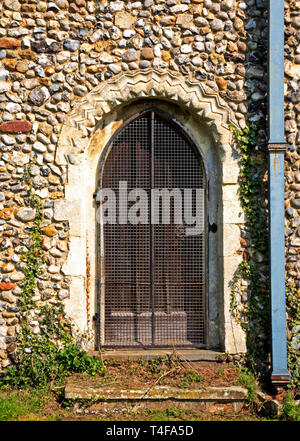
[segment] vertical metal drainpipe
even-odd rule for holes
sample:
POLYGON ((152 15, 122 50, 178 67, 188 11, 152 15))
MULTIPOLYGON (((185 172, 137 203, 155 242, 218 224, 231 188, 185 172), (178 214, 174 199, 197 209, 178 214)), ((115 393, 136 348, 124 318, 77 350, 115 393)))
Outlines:
POLYGON ((268 55, 269 71, 268 104, 269 108, 268 123, 269 139, 268 143, 269 161, 269 216, 270 234, 269 238, 270 258, 271 317, 272 337, 272 368, 271 381, 276 386, 287 384, 289 380, 289 373, 287 369, 287 352, 285 286, 285 249, 284 220, 285 216, 284 199, 284 156, 286 148, 286 143, 284 133, 284 0, 269 0, 269 46, 268 55))

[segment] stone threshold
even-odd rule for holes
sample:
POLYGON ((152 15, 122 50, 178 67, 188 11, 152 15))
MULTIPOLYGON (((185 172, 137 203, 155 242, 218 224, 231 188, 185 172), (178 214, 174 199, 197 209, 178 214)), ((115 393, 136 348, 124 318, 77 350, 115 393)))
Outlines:
POLYGON ((143 359, 145 360, 149 360, 165 356, 171 356, 173 355, 177 357, 179 361, 191 361, 216 362, 221 361, 225 354, 225 353, 207 349, 187 348, 161 348, 141 349, 129 348, 127 349, 104 349, 100 351, 89 351, 88 354, 94 358, 99 359, 133 360, 143 359))
MULTIPOLYGON (((171 406, 184 409, 209 409, 218 406, 231 406, 235 412, 239 412, 248 401, 248 390, 240 386, 216 387, 203 387, 191 389, 188 388, 184 389, 171 386, 157 386, 137 388, 128 388, 93 385, 92 379, 90 382, 81 385, 71 381, 66 384, 64 392, 65 399, 68 399, 78 403, 77 410, 80 414, 80 402, 87 402, 85 413, 89 413, 89 406, 92 413, 113 411, 141 409, 144 408, 161 409, 171 406)), ((271 398, 260 390, 257 394, 259 402, 256 407, 261 414, 272 418, 278 416, 281 407, 279 402, 271 398)))
POLYGON ((226 403, 227 402, 246 402, 248 394, 248 390, 240 386, 222 387, 206 387, 191 389, 185 389, 168 386, 156 386, 145 388, 140 388, 136 389, 132 388, 113 387, 105 386, 103 387, 90 384, 79 385, 71 382, 65 386, 65 399, 103 401, 135 401, 150 400, 159 401, 163 400, 190 401, 209 401, 226 403))

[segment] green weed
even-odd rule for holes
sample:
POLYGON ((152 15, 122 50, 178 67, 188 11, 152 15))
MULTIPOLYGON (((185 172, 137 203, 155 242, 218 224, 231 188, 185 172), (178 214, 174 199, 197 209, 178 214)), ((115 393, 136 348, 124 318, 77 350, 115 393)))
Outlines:
POLYGON ((284 399, 283 403, 283 407, 281 412, 280 417, 281 420, 290 421, 300 421, 300 403, 295 403, 290 393, 288 393, 284 399))
POLYGON ((151 417, 149 418, 153 421, 165 421, 177 419, 186 419, 186 418, 190 413, 191 412, 181 409, 177 409, 173 407, 168 408, 164 410, 154 409, 145 409, 142 413, 147 417, 151 417))
POLYGON ((215 379, 216 378, 222 377, 222 376, 224 372, 224 366, 221 366, 217 371, 215 375, 215 379))
POLYGON ((258 399, 257 394, 258 388, 254 374, 249 371, 250 370, 244 369, 240 371, 240 373, 238 381, 241 384, 247 389, 248 393, 248 402, 250 406, 251 406, 258 402, 258 399))
POLYGON ((165 357, 161 357, 155 358, 149 361, 148 368, 148 369, 151 374, 159 374, 163 371, 163 367, 166 365, 170 367, 171 367, 172 361, 170 357, 168 356, 163 356, 165 357))
POLYGON ((7 374, 3 381, 15 387, 31 386, 34 387, 46 386, 48 384, 62 384, 68 376, 74 373, 81 373, 86 372, 90 375, 93 376, 99 373, 103 373, 104 369, 103 363, 90 357, 79 347, 75 344, 71 343, 62 348, 42 336, 34 336, 31 342, 30 351, 24 352, 21 356, 19 363, 6 369, 7 374))
POLYGON ((41 409, 49 398, 47 391, 39 389, 37 390, 33 390, 31 391, 27 390, 19 392, 15 391, 3 394, 0 398, 0 421, 4 421, 19 420, 26 415, 36 413, 40 414, 41 409))
POLYGON ((187 372, 183 374, 182 382, 182 386, 184 387, 192 383, 193 382, 200 382, 204 381, 204 378, 200 375, 195 372, 191 371, 192 372, 187 372))

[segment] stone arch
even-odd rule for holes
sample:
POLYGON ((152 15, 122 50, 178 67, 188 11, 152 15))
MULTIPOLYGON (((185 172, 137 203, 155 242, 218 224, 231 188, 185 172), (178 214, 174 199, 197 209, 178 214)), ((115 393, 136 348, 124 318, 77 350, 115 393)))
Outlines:
POLYGON ((56 164, 64 165, 70 162, 74 163, 87 148, 91 136, 97 124, 104 115, 121 105, 140 98, 158 98, 175 102, 180 105, 188 108, 208 126, 216 144, 220 147, 223 153, 228 150, 231 140, 230 124, 236 125, 234 117, 230 108, 215 92, 201 83, 185 77, 177 72, 166 70, 162 71, 150 69, 141 71, 122 73, 100 84, 85 97, 78 102, 63 124, 56 154, 56 164))
POLYGON ((207 140, 207 155, 214 151, 218 157, 210 167, 211 179, 217 179, 217 185, 212 184, 211 199, 216 198, 211 205, 216 208, 215 217, 209 222, 217 222, 220 226, 216 235, 210 240, 216 244, 213 257, 215 271, 210 271, 210 283, 214 292, 213 300, 220 303, 210 321, 212 329, 215 323, 221 323, 217 331, 221 336, 220 341, 222 349, 232 353, 246 352, 245 336, 241 328, 232 318, 230 311, 231 282, 234 274, 242 258, 240 254, 240 228, 244 221, 244 213, 240 205, 238 193, 239 166, 230 128, 230 124, 238 127, 231 110, 226 103, 214 92, 200 83, 185 77, 177 72, 150 70, 122 73, 102 83, 76 104, 62 126, 56 152, 56 163, 66 167, 65 198, 54 201, 54 221, 67 221, 69 225, 69 250, 67 258, 61 269, 64 274, 71 278, 70 297, 65 299, 66 311, 83 332, 88 325, 92 330, 91 344, 97 341, 96 328, 91 319, 99 307, 97 290, 98 270, 97 261, 99 253, 96 237, 96 209, 94 197, 99 161, 99 152, 103 151, 108 136, 114 132, 113 122, 115 114, 122 114, 125 108, 137 106, 146 101, 157 101, 166 106, 186 110, 193 121, 192 130, 207 140), (215 176, 217 162, 220 167, 220 175, 215 176), (101 123, 108 124, 110 128, 106 133, 101 123))

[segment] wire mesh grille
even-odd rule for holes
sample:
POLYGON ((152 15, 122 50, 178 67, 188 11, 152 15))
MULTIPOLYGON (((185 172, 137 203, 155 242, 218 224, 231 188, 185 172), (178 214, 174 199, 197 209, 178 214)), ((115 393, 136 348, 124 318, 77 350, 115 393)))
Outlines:
MULTIPOLYGON (((205 230, 195 235, 187 235, 187 223, 183 214, 181 223, 176 222, 175 198, 169 198, 170 218, 168 223, 162 223, 164 206, 161 198, 158 207, 158 222, 153 224, 150 217, 147 224, 119 223, 118 212, 116 223, 103 225, 103 250, 102 287, 101 292, 104 297, 104 344, 108 346, 202 346, 205 342, 205 230)), ((205 189, 205 177, 201 159, 195 148, 174 124, 157 114, 150 111, 134 120, 122 130, 112 144, 105 163, 102 176, 102 187, 118 190, 120 181, 127 181, 128 191, 138 188, 145 190, 148 197, 145 208, 150 215, 153 201, 151 190, 176 189, 183 195, 185 189, 205 189)), ((194 194, 187 204, 183 196, 182 205, 193 215, 197 214, 194 194)), ((128 211, 134 205, 134 201, 128 203, 128 211)), ((201 215, 204 216, 205 203, 201 207, 201 215)), ((118 206, 119 196, 116 191, 116 201, 118 206)))

